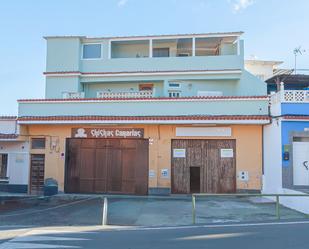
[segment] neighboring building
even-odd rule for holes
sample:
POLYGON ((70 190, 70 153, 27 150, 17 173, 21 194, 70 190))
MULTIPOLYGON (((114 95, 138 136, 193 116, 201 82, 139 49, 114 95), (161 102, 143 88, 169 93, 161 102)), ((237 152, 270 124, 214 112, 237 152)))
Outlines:
POLYGON ((280 83, 284 81, 284 86, 285 90, 308 90, 309 88, 309 75, 301 74, 292 74, 292 72, 289 74, 281 74, 275 75, 267 80, 266 79, 267 86, 267 90, 269 94, 272 92, 276 92, 281 89, 280 88, 280 83))
POLYGON ((29 179, 29 145, 24 137, 19 136, 19 128, 17 124, 17 117, 0 116, 0 191, 9 192, 18 192, 27 193, 27 187, 29 179))
POLYGON ((280 61, 273 61, 263 60, 252 59, 248 60, 245 60, 245 69, 263 81, 265 81, 277 74, 280 71, 281 73, 281 70, 278 69, 278 65, 280 65, 284 62, 280 61))
MULTIPOLYGON (((270 113, 272 117, 271 124, 264 126, 264 180, 263 189, 264 193, 300 193, 309 191, 309 89, 305 90, 295 90, 295 86, 298 86, 297 79, 303 79, 309 76, 299 75, 293 75, 286 78, 287 82, 287 90, 284 83, 280 83, 280 91, 276 92, 271 95, 271 106, 270 113), (296 80, 295 85, 291 79, 296 80)), ((304 197, 294 198, 285 197, 281 199, 282 204, 303 212, 309 213, 309 199, 304 197)))
POLYGON ((263 125, 269 123, 267 90, 265 83, 248 72, 244 68, 244 47, 240 32, 203 34, 89 38, 81 36, 64 36, 44 37, 47 41, 46 99, 29 99, 19 100, 19 123, 31 138, 31 172, 39 168, 43 173, 38 178, 32 177, 30 183, 32 194, 42 191, 43 178, 53 178, 58 182, 60 191, 91 193, 164 194, 168 193, 261 191, 262 163, 262 135, 263 125))

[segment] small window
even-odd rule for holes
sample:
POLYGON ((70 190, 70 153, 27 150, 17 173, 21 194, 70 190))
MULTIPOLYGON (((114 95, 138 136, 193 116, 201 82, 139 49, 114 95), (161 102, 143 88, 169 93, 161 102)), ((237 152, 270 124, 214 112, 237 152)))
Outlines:
POLYGON ((0 154, 0 179, 6 179, 7 177, 7 168, 8 158, 8 154, 0 154))
POLYGON ((100 59, 101 57, 101 44, 84 44, 83 47, 83 59, 100 59))
POLYGON ((153 57, 169 57, 169 48, 153 48, 153 57))
POLYGON ((169 87, 172 88, 180 88, 180 83, 169 83, 169 87))
POLYGON ((31 148, 34 149, 45 149, 45 138, 32 138, 31 143, 31 148))
POLYGON ((178 91, 170 91, 169 93, 169 97, 172 98, 176 98, 181 97, 181 93, 178 91))
POLYGON ((142 91, 152 91, 153 89, 153 84, 140 84, 139 86, 139 90, 142 91))

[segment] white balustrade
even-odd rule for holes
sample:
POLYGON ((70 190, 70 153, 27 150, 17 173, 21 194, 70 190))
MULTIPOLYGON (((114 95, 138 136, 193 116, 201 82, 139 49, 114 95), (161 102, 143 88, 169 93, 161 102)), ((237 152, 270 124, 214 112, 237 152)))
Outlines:
POLYGON ((309 103, 309 90, 284 90, 283 98, 282 101, 285 102, 299 102, 304 103, 302 102, 309 103))
POLYGON ((76 99, 83 98, 85 97, 85 93, 83 92, 63 92, 62 95, 63 98, 66 99, 76 99))
POLYGON ((119 92, 101 91, 97 92, 97 98, 149 98, 153 97, 153 91, 149 90, 145 90, 141 91, 127 91, 119 92))

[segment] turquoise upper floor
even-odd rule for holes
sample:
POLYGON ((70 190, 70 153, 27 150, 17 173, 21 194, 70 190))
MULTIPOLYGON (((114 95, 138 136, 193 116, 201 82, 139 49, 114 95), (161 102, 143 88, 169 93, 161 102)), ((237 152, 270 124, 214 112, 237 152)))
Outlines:
POLYGON ((220 33, 181 35, 144 36, 126 37, 113 37, 89 38, 82 36, 46 37, 47 43, 46 94, 46 98, 99 98, 106 97, 110 98, 117 97, 177 97, 200 96, 243 96, 266 95, 266 84, 244 70, 244 42, 240 40, 241 32, 232 32, 230 33, 220 33))

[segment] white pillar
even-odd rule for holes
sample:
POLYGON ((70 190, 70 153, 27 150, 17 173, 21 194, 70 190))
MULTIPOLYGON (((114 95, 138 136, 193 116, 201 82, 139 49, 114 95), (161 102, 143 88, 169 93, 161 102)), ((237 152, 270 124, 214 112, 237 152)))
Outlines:
POLYGON ((195 56, 196 42, 196 40, 194 36, 192 39, 192 56, 195 56))
POLYGON ((109 41, 108 46, 108 59, 111 59, 111 41, 109 41))
POLYGON ((151 38, 149 41, 149 57, 152 58, 153 56, 153 41, 151 38))
POLYGON ((284 100, 284 82, 280 82, 280 99, 282 103, 284 100))

